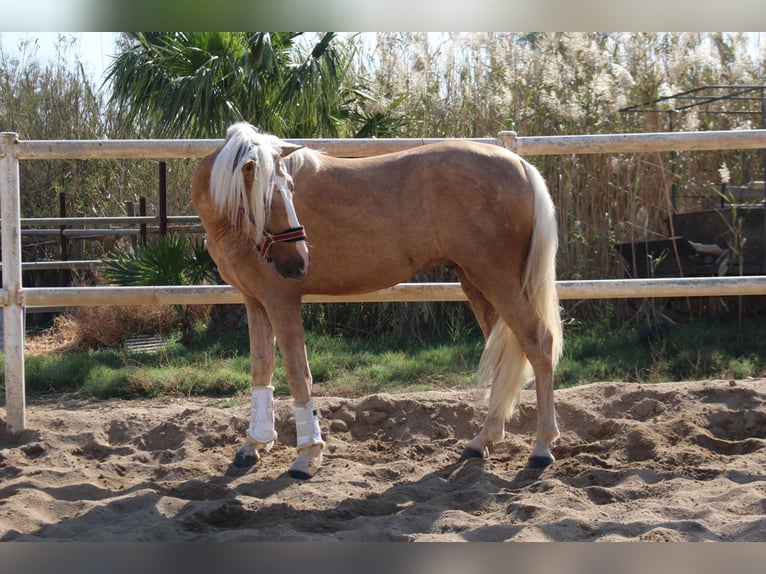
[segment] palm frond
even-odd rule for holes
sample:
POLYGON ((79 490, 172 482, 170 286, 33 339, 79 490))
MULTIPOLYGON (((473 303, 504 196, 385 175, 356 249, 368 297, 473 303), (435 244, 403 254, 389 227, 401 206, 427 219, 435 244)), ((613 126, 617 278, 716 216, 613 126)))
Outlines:
MULTIPOLYGON (((126 34, 126 47, 107 70, 107 82, 112 82, 112 102, 124 119, 151 137, 220 137, 230 123, 245 120, 280 137, 337 137, 343 133, 353 133, 360 126, 348 123, 360 121, 349 106, 357 106, 364 96, 353 68, 353 48, 332 32, 312 36, 299 32, 151 32, 126 34)), ((382 122, 361 120, 366 124, 361 131, 368 134, 382 122)))
POLYGON ((192 242, 185 236, 170 234, 132 252, 127 252, 118 257, 103 260, 102 272, 105 278, 115 284, 126 286, 172 285, 191 285, 214 281, 215 265, 204 247, 204 243, 199 240, 192 242))

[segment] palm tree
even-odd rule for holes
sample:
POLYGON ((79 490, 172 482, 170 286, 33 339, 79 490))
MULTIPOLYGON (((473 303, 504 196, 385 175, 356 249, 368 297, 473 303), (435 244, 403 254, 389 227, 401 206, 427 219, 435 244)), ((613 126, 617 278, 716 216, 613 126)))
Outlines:
POLYGON ((312 39, 303 33, 233 32, 132 32, 124 35, 124 49, 107 70, 106 82, 112 82, 112 102, 131 124, 157 137, 221 137, 228 125, 236 121, 249 121, 263 130, 282 137, 332 137, 362 135, 397 135, 396 122, 388 113, 380 114, 380 103, 372 91, 352 72, 353 42, 340 40, 335 33, 321 33, 312 39))

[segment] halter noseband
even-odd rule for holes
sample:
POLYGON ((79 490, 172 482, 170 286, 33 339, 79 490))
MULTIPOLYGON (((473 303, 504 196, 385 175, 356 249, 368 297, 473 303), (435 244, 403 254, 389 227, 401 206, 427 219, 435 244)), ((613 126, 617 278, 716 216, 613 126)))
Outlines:
MULTIPOLYGON (((272 262, 272 259, 268 257, 268 252, 273 244, 284 242, 288 242, 306 241, 307 237, 303 226, 291 228, 274 235, 267 230, 263 230, 261 243, 254 243, 255 250, 264 262, 272 262)), ((246 213, 244 209, 240 207, 237 214, 236 224, 236 228, 242 230, 242 220, 246 213)), ((251 215, 246 214, 251 224, 256 225, 251 215)))
POLYGON ((268 256, 268 251, 273 244, 283 242, 288 242, 306 241, 307 237, 303 226, 298 227, 291 228, 276 234, 272 234, 266 230, 263 233, 263 239, 260 245, 256 244, 256 250, 262 259, 267 262, 273 261, 268 256))

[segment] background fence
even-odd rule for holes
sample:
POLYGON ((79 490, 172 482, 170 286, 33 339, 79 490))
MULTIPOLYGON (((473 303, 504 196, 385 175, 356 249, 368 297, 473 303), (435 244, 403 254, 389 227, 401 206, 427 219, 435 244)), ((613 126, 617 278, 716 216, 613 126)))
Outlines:
MULTIPOLYGON (((22 281, 19 161, 62 159, 161 159, 203 157, 221 145, 222 140, 94 140, 72 141, 21 141, 15 133, 0 133, 0 199, 2 235, 2 284, 0 303, 3 307, 7 428, 15 434, 25 429, 24 339, 23 314, 25 307, 146 304, 201 304, 242 302, 241 294, 229 286, 141 287, 90 287, 24 288, 22 281)), ((505 147, 523 155, 536 155, 652 152, 766 148, 766 130, 724 131, 536 137, 517 137, 514 132, 501 132, 497 138, 479 138, 471 140, 505 147)), ((561 281, 556 285, 561 299, 751 295, 766 295, 766 267, 763 275, 739 277, 561 281)), ((329 297, 305 296, 304 302, 462 301, 465 297, 458 283, 405 283, 378 292, 352 297, 329 297)), ((341 157, 361 157, 408 149, 443 140, 435 138, 417 139, 301 139, 289 141, 341 157)))

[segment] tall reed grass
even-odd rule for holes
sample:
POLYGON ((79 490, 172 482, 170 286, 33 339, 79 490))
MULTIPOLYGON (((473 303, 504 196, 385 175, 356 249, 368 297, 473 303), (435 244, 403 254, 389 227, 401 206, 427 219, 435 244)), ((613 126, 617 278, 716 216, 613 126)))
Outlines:
MULTIPOLYGON (((513 130, 524 136, 760 128, 760 117, 740 113, 759 108, 742 101, 721 102, 675 114, 667 107, 656 113, 623 113, 619 109, 704 85, 762 85, 766 83, 766 51, 753 48, 754 37, 743 34, 701 33, 443 33, 380 33, 361 44, 359 72, 372 76, 406 122, 404 129, 410 136, 492 137, 502 130, 513 130)), ((668 153, 574 155, 530 157, 548 182, 558 212, 560 236, 558 274, 560 279, 592 279, 621 277, 632 270, 614 248, 617 243, 643 241, 670 236, 669 214, 712 205, 720 185, 719 167, 727 165, 734 183, 743 184, 752 179, 763 179, 763 155, 759 150, 668 153)), ((568 308, 580 314, 614 312, 616 306, 602 302, 567 304, 568 308)), ((616 308, 631 313, 622 304, 616 308)))

